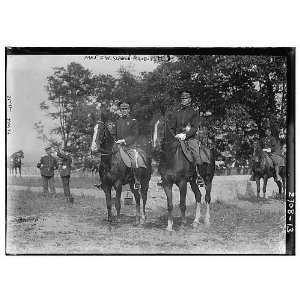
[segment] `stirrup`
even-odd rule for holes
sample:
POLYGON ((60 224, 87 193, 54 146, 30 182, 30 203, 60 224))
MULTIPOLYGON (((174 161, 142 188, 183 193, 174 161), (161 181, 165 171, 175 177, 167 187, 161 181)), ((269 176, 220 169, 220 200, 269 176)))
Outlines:
POLYGON ((201 187, 205 186, 204 185, 204 181, 202 177, 198 176, 196 180, 196 184, 201 187))
POLYGON ((133 187, 134 187, 135 190, 139 190, 141 188, 141 184, 139 182, 135 182, 133 187))
POLYGON ((94 188, 95 187, 99 189, 103 188, 102 187, 102 184, 100 183, 98 184, 94 184, 94 188))
POLYGON ((157 184, 157 186, 163 186, 163 185, 162 181, 158 181, 157 184))

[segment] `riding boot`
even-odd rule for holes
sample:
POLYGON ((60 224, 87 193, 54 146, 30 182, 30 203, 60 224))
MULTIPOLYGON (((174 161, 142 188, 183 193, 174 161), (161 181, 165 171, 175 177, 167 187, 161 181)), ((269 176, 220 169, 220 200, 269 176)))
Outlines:
POLYGON ((205 184, 203 179, 201 175, 200 176, 200 171, 201 165, 196 165, 196 170, 197 174, 196 183, 198 186, 203 187, 204 185, 205 184))

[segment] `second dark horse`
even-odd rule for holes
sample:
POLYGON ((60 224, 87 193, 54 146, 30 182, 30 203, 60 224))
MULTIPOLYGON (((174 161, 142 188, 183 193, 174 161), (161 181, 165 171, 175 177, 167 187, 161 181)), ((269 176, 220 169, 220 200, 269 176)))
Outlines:
MULTIPOLYGON (((173 211, 172 188, 175 183, 179 188, 180 192, 180 206, 182 222, 182 226, 186 225, 186 205, 187 183, 189 182, 196 199, 196 208, 195 217, 193 222, 193 226, 196 227, 200 224, 201 208, 201 193, 196 183, 197 174, 194 166, 186 157, 179 142, 172 133, 168 125, 167 119, 162 117, 155 123, 153 137, 153 145, 159 154, 159 172, 162 177, 162 184, 167 197, 168 215, 168 224, 166 230, 171 232, 173 229, 173 211)), ((215 161, 213 151, 209 150, 210 154, 210 164, 204 164, 200 171, 200 174, 204 180, 206 192, 205 195, 206 207, 205 224, 210 225, 210 209, 211 195, 212 181, 215 169, 215 161)))

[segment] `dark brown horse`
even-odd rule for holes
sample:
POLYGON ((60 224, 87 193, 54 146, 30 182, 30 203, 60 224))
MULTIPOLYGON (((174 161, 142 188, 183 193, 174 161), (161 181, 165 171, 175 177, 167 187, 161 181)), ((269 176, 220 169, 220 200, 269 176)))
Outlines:
MULTIPOLYGON (((121 157, 119 146, 115 142, 105 122, 100 122, 95 126, 94 133, 94 140, 97 150, 96 150, 101 158, 101 161, 99 167, 99 174, 101 182, 101 187, 105 193, 108 215, 108 222, 112 221, 112 204, 111 191, 113 186, 116 192, 115 206, 117 213, 116 220, 120 221, 121 199, 122 186, 128 183, 135 198, 136 204, 136 225, 145 223, 146 215, 145 209, 147 200, 147 195, 151 173, 151 159, 149 149, 149 143, 146 138, 139 138, 137 144, 146 154, 146 162, 147 168, 139 168, 133 169, 126 166, 121 157), (140 183, 140 187, 136 189, 135 184, 136 180, 140 183), (140 208, 140 197, 143 201, 142 211, 140 208)), ((91 149, 95 148, 95 144, 91 149)))
POLYGON ((9 165, 10 175, 16 176, 17 174, 17 170, 19 170, 19 176, 22 176, 21 172, 22 166, 22 158, 24 158, 24 152, 21 150, 18 151, 9 156, 9 160, 8 165, 9 165))
MULTIPOLYGON (((174 136, 170 130, 166 117, 162 117, 155 122, 153 134, 153 142, 154 150, 158 153, 159 159, 159 168, 158 170, 162 177, 162 184, 167 198, 168 214, 168 224, 166 230, 171 231, 173 230, 173 211, 172 188, 175 183, 179 188, 180 192, 180 206, 182 222, 182 226, 186 225, 186 203, 187 183, 189 182, 196 199, 196 207, 195 218, 192 225, 195 227, 199 226, 201 213, 200 209, 201 199, 201 193, 196 183, 197 174, 195 167, 186 157, 178 140, 174 136)), ((215 162, 213 153, 209 149, 211 161, 211 164, 203 164, 200 174, 204 180, 206 192, 205 196, 206 206, 207 207, 205 219, 205 224, 210 225, 210 209, 211 195, 212 181, 215 169, 215 162)))
POLYGON ((254 142, 254 150, 252 160, 252 169, 254 173, 254 178, 256 182, 257 188, 257 200, 260 196, 260 179, 263 178, 263 197, 265 198, 267 183, 269 178, 273 177, 278 187, 280 196, 284 197, 286 189, 286 167, 280 167, 279 174, 282 178, 282 182, 280 181, 276 181, 276 175, 271 158, 269 156, 266 152, 264 152, 259 142, 254 142))

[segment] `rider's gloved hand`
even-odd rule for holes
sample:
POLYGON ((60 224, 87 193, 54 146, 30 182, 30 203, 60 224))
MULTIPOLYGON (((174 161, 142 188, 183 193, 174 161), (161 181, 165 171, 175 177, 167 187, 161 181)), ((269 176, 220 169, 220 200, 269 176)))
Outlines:
POLYGON ((117 144, 126 144, 125 139, 119 139, 121 140, 117 140, 116 143, 117 144))
POLYGON ((175 138, 177 138, 181 140, 185 140, 186 138, 186 134, 182 133, 175 135, 175 138))

